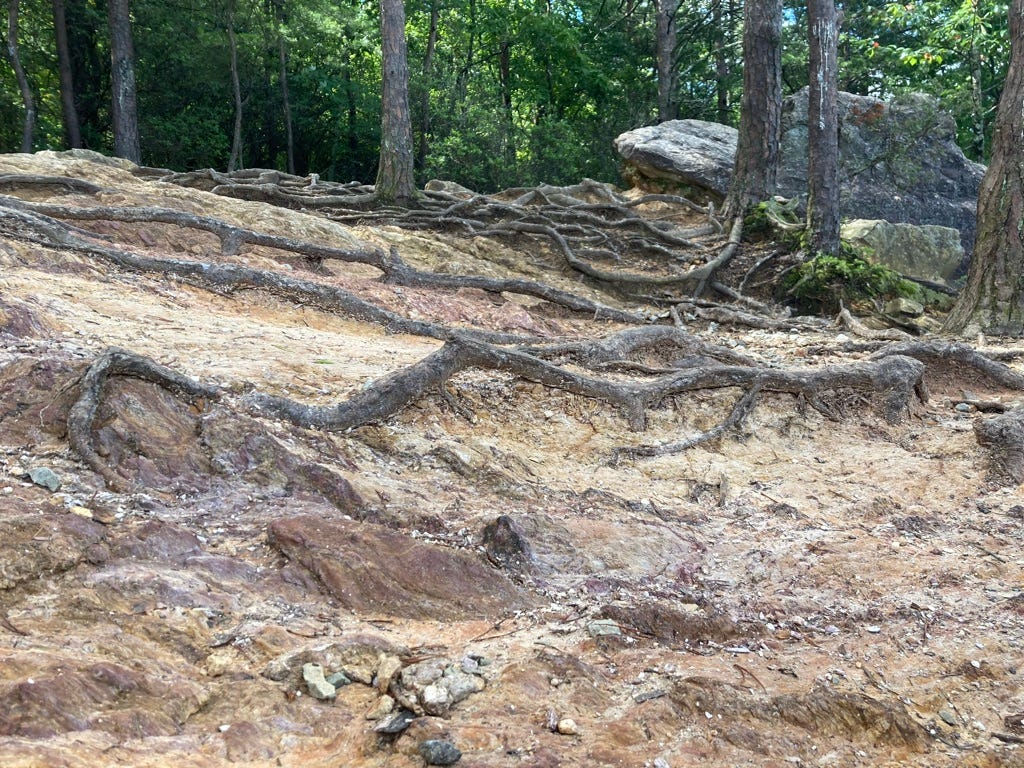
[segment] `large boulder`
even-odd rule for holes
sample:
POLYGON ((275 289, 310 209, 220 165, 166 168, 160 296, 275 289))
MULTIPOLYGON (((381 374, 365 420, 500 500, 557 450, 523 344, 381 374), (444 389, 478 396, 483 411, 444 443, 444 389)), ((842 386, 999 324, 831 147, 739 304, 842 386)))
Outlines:
POLYGON ((964 254, 959 234, 956 229, 934 225, 916 225, 879 220, 854 219, 842 225, 842 239, 855 245, 870 248, 874 260, 908 276, 939 283, 950 283, 957 276, 964 254))
POLYGON ((713 197, 724 197, 731 177, 737 143, 738 130, 725 125, 697 120, 673 120, 623 133, 614 142, 616 150, 625 161, 624 170, 629 181, 639 187, 654 180, 691 187, 698 195, 710 192, 713 197))
MULTIPOLYGON (((959 230, 964 248, 969 252, 974 241, 976 202, 984 167, 967 159, 955 142, 955 123, 930 97, 915 95, 889 103, 873 97, 839 93, 841 203, 843 217, 951 227, 959 230)), ((633 184, 659 186, 672 180, 714 198, 725 198, 731 176, 738 132, 720 124, 681 119, 630 131, 617 137, 614 145, 625 162, 625 175, 633 184)), ((807 147, 807 88, 784 100, 777 194, 789 197, 806 197, 807 147)))

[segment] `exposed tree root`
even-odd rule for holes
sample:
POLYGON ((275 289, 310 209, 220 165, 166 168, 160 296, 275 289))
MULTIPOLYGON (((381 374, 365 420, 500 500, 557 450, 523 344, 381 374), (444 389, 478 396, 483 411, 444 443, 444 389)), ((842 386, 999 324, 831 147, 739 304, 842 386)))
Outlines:
POLYGON ((999 386, 1019 391, 1024 390, 1024 375, 964 344, 944 342, 916 342, 913 341, 886 346, 876 353, 872 359, 879 359, 892 355, 911 357, 919 360, 935 368, 947 368, 958 366, 970 369, 999 386))
POLYGON ((630 323, 641 322, 638 316, 535 281, 433 273, 416 269, 405 263, 393 247, 388 255, 378 248, 341 249, 253 231, 231 225, 221 220, 164 208, 76 207, 24 202, 15 198, 3 198, 0 202, 3 206, 62 220, 118 221, 128 223, 166 223, 212 233, 220 237, 223 255, 236 255, 242 244, 260 246, 297 254, 319 265, 326 259, 366 264, 381 270, 387 283, 412 287, 473 288, 495 293, 507 292, 536 297, 571 310, 587 313, 595 318, 630 323))
POLYGON ((413 208, 365 210, 373 195, 371 188, 330 185, 264 171, 226 174, 210 170, 169 176, 166 181, 204 188, 215 193, 289 207, 317 209, 338 222, 381 222, 411 229, 452 229, 472 237, 506 237, 539 236, 551 242, 570 268, 610 288, 630 295, 640 289, 690 286, 691 293, 700 294, 717 271, 731 260, 740 244, 742 219, 734 220, 726 246, 716 250, 715 240, 723 229, 711 210, 674 195, 648 195, 632 201, 606 185, 590 180, 568 187, 543 187, 509 190, 493 195, 456 196, 442 191, 425 192, 413 208), (667 260, 686 263, 691 266, 673 274, 630 272, 600 266, 591 259, 619 261, 627 255, 656 255, 662 264, 667 260), (681 207, 704 215, 707 223, 688 229, 679 229, 667 219, 655 220, 636 214, 635 207, 653 204, 681 207))
POLYGON ((144 380, 162 387, 193 404, 200 399, 218 400, 222 392, 217 388, 199 383, 151 360, 128 351, 116 348, 111 348, 102 353, 88 368, 81 378, 78 387, 78 398, 70 410, 67 419, 67 432, 70 445, 90 468, 102 477, 110 488, 120 490, 123 484, 122 480, 103 458, 93 448, 92 431, 97 411, 102 399, 104 383, 112 376, 122 376, 144 380))
POLYGON ((1014 486, 1024 483, 1024 406, 989 419, 979 419, 974 426, 975 435, 980 445, 989 449, 989 478, 993 483, 1003 486, 1014 486))

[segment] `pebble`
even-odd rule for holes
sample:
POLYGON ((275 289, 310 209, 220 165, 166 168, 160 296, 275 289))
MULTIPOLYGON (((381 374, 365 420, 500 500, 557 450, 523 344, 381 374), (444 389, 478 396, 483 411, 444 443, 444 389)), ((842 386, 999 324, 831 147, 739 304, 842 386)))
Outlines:
POLYGON ((381 693, 385 693, 388 689, 392 680, 395 676, 402 668, 402 662, 397 656, 389 655, 382 655, 379 662, 376 674, 376 687, 381 693))
POLYGON ((966 403, 962 402, 955 405, 955 411, 962 413, 968 413, 972 411, 972 406, 966 403))
POLYGON ((423 689, 420 698, 420 702, 425 712, 431 715, 442 716, 448 712, 452 704, 452 699, 447 688, 443 685, 434 683, 427 686, 423 689))
POLYGON ((31 481, 37 485, 45 487, 55 493, 61 486, 61 479, 55 472, 48 468, 44 467, 37 467, 29 470, 28 474, 31 481))
POLYGON ((302 668, 303 679, 306 683, 310 695, 319 700, 330 700, 335 698, 337 689, 324 678, 323 668, 320 664, 312 663, 305 663, 302 668))
POLYGON ((949 710, 944 708, 939 711, 938 715, 946 724, 954 727, 958 725, 958 722, 954 714, 949 710))
POLYGON ((462 753, 452 742, 443 740, 433 739, 422 742, 419 746, 419 751, 424 760, 427 765, 438 765, 442 766, 451 765, 459 761, 462 757, 462 753))
POLYGON ((417 717, 414 712, 404 708, 382 718, 378 724, 372 729, 378 733, 392 734, 404 732, 417 717))
POLYGON ((598 619, 590 622, 587 626, 587 631, 592 637, 621 636, 622 634, 621 630, 615 621, 611 619, 598 619))
POLYGON ((556 725, 556 729, 559 734, 566 735, 577 735, 579 731, 577 724, 572 718, 561 718, 556 725))
POLYGON ((342 672, 336 672, 326 678, 326 682, 333 686, 337 689, 351 684, 352 682, 350 678, 342 672))
POLYGON ((380 697, 373 708, 366 713, 365 719, 370 720, 379 720, 383 718, 394 710, 395 700, 389 695, 385 694, 380 697))

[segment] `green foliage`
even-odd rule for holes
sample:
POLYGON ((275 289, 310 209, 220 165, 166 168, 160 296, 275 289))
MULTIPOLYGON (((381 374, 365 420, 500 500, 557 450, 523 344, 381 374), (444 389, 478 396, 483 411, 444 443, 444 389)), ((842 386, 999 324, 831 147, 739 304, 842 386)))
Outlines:
POLYGON ((787 296, 793 300, 801 310, 814 313, 836 313, 841 303, 854 305, 868 299, 887 299, 896 297, 921 298, 920 289, 916 284, 903 278, 896 272, 871 260, 870 249, 860 249, 844 244, 839 254, 833 255, 820 253, 805 261, 786 275, 783 281, 783 287, 787 296))
MULTIPOLYGON (((424 151, 417 169, 420 184, 432 177, 449 178, 481 191, 536 182, 571 183, 585 176, 615 182, 620 174, 611 141, 621 132, 653 122, 657 113, 654 0, 613 3, 595 0, 406 0, 412 114, 416 146, 424 151), (438 18, 431 65, 426 67, 432 9, 438 18)), ((318 172, 324 179, 370 181, 375 175, 379 142, 381 61, 377 3, 340 0, 132 0, 143 162, 172 168, 227 167, 235 115, 229 64, 228 24, 235 30, 243 108, 242 165, 284 168, 286 131, 277 44, 279 32, 285 41, 297 172, 318 172)), ((847 0, 841 42, 841 88, 888 98, 907 91, 927 91, 954 113, 965 149, 971 157, 984 158, 991 118, 1005 72, 1008 48, 1005 0, 919 0, 910 3, 847 0)), ((676 11, 678 83, 674 97, 679 117, 736 123, 740 98, 742 2, 687 0, 676 11)), ((105 0, 74 0, 67 9, 82 132, 87 148, 110 151, 109 61, 105 0)), ((50 0, 21 0, 20 50, 38 105, 37 149, 64 147, 50 0)), ((786 0, 784 43, 784 88, 789 93, 807 84, 806 6, 786 0)), ((12 151, 20 145, 21 102, 10 68, 0 66, 0 151, 12 151)))

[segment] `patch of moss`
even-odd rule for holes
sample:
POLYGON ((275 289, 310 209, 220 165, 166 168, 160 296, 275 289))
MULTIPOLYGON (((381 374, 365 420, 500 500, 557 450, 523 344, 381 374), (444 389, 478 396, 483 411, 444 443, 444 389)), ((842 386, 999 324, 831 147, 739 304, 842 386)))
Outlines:
POLYGON ((854 247, 844 243, 838 255, 820 253, 808 259, 787 274, 783 281, 784 294, 795 303, 802 312, 828 314, 837 312, 842 304, 855 305, 870 299, 884 300, 901 297, 922 301, 924 297, 919 286, 893 270, 872 261, 870 249, 854 247))

